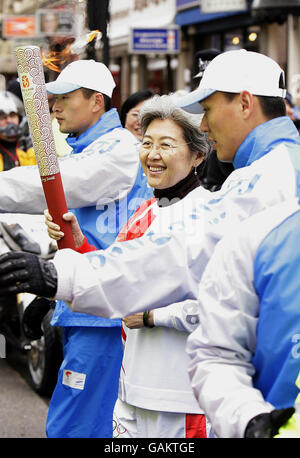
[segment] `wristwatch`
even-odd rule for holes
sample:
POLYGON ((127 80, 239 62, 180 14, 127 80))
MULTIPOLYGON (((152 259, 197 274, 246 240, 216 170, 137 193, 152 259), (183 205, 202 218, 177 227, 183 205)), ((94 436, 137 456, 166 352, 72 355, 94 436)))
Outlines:
POLYGON ((150 310, 148 310, 143 313, 143 323, 145 327, 152 328, 154 327, 154 325, 150 325, 149 322, 149 316, 150 310))

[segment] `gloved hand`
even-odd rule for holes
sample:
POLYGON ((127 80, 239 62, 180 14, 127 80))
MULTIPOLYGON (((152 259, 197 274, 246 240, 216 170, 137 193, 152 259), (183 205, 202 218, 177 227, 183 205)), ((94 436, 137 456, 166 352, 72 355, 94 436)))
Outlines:
POLYGON ((0 256, 0 295, 6 295, 17 294, 21 292, 28 292, 38 296, 49 297, 54 297, 57 289, 57 272, 54 264, 50 261, 46 261, 31 253, 13 251, 5 253, 0 256))
POLYGON ((280 409, 276 409, 268 413, 259 414, 250 420, 246 428, 244 436, 246 438, 273 438, 277 434, 280 427, 284 425, 293 414, 294 414, 295 410, 292 406, 288 408, 280 409))
POLYGON ((46 315, 53 306, 55 306, 55 302, 45 298, 41 297, 37 297, 27 306, 24 312, 22 320, 22 325, 24 334, 28 339, 32 340, 36 340, 42 337, 43 333, 41 326, 43 320, 46 315))

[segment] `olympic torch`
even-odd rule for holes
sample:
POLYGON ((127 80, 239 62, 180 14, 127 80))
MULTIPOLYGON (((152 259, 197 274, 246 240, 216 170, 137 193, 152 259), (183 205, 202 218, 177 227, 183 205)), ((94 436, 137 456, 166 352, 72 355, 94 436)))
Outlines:
POLYGON ((62 215, 68 211, 63 188, 52 128, 44 76, 43 66, 41 57, 40 48, 36 46, 18 46, 15 50, 17 69, 27 118, 43 189, 48 208, 54 222, 58 224, 65 235, 58 243, 58 248, 75 248, 71 227, 70 223, 63 220, 62 215))

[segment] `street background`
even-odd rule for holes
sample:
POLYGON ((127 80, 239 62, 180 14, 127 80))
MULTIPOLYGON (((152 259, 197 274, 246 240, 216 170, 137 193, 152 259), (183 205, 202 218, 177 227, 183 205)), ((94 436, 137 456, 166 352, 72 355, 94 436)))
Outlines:
POLYGON ((26 367, 26 356, 13 351, 7 353, 7 358, 0 359, 0 379, 1 383, 0 396, 0 438, 46 438, 45 429, 45 425, 49 399, 41 397, 32 390, 30 383, 26 367))

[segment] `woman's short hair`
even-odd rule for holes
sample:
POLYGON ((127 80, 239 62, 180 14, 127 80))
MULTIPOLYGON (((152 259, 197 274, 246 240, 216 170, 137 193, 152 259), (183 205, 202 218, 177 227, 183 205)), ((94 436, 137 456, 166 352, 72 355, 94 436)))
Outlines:
POLYGON ((120 120, 123 127, 125 127, 127 113, 133 108, 140 103, 140 102, 145 101, 154 96, 154 92, 150 89, 148 89, 144 90, 138 91, 132 94, 126 99, 121 108, 120 113, 120 120))
POLYGON ((175 106, 173 95, 156 95, 144 103, 140 112, 140 120, 142 133, 143 137, 150 123, 156 119, 165 120, 171 120, 177 124, 182 130, 185 141, 188 145, 191 154, 195 154, 199 157, 207 157, 211 149, 211 145, 208 140, 207 134, 200 131, 200 123, 199 116, 190 114, 175 106))

